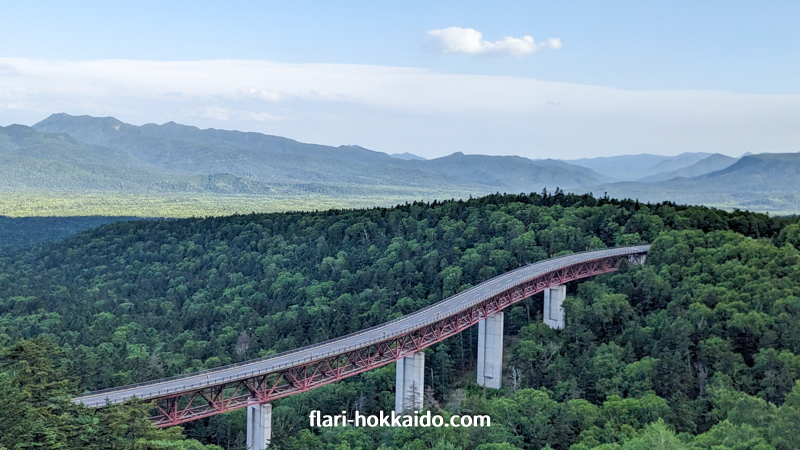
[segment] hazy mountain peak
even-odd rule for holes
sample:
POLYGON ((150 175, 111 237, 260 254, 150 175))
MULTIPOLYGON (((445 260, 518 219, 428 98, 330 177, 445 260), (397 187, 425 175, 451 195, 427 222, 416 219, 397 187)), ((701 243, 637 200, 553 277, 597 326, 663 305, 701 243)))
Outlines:
POLYGON ((643 153, 635 155, 623 155, 607 157, 587 158, 575 160, 567 160, 566 162, 589 168, 605 176, 622 181, 631 181, 656 175, 660 173, 673 171, 690 166, 711 155, 710 153, 683 153, 676 156, 668 156, 643 153))
POLYGON ((698 152, 685 152, 678 155, 670 157, 653 165, 649 170, 659 172, 676 170, 690 166, 710 156, 710 153, 698 152))
POLYGON ((398 153, 390 154, 391 157, 396 159, 405 160, 427 160, 427 159, 409 152, 405 152, 403 153, 398 153))
POLYGON ((58 124, 63 127, 68 125, 73 127, 82 126, 87 126, 91 125, 96 126, 105 126, 112 127, 126 125, 125 123, 111 116, 103 117, 95 117, 86 115, 74 116, 64 113, 56 113, 33 125, 33 128, 40 129, 58 124))
POLYGON ((691 165, 674 170, 660 172, 654 175, 648 177, 644 177, 638 180, 644 182, 655 182, 668 180, 681 177, 687 178, 694 177, 721 170, 728 167, 736 162, 738 159, 717 153, 715 153, 691 165))
MULTIPOLYGON (((156 126, 163 129, 168 130, 177 130, 198 131, 204 131, 199 128, 195 126, 180 124, 173 121, 169 121, 159 126, 157 124, 156 126)), ((214 130, 213 128, 208 130, 214 130)))
POLYGON ((33 125, 32 128, 38 131, 48 133, 65 133, 80 141, 92 144, 100 144, 110 137, 119 135, 121 131, 126 131, 133 127, 113 117, 94 117, 86 115, 78 116, 74 116, 64 113, 51 114, 52 115, 40 122, 33 125))

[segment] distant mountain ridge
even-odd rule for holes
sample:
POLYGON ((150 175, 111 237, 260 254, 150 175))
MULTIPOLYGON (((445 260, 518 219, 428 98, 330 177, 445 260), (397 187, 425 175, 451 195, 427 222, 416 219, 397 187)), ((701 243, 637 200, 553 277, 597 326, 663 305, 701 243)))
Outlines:
POLYGON ((670 179, 683 177, 684 178, 694 177, 710 173, 727 168, 736 162, 739 159, 720 154, 712 154, 712 155, 689 166, 680 168, 675 170, 662 172, 651 176, 642 178, 636 181, 647 182, 653 182, 670 180, 670 179))
POLYGON ((608 184, 592 188, 593 192, 601 195, 606 193, 613 197, 627 197, 652 202, 668 200, 680 203, 699 204, 707 204, 732 208, 763 210, 784 213, 800 213, 800 153, 784 153, 778 154, 763 153, 742 157, 726 168, 691 178, 677 178, 656 182, 624 182, 608 184))
POLYGON ((403 152, 405 153, 399 153, 391 154, 390 156, 397 159, 406 160, 425 160, 427 159, 414 154, 407 152, 403 152))
POLYGON ((456 154, 432 160, 407 157, 399 158, 353 145, 335 147, 303 143, 286 138, 258 133, 199 128, 173 123, 134 126, 110 117, 73 116, 61 113, 53 115, 31 127, 16 125, 0 128, 0 160, 6 161, 6 171, 0 169, 0 189, 108 190, 119 192, 188 192, 262 194, 312 189, 336 194, 345 192, 357 194, 358 190, 406 192, 413 198, 419 192, 455 196, 502 191, 512 192, 537 191, 543 188, 589 186, 611 180, 588 169, 554 161, 535 161, 519 157, 456 154), (12 173, 26 173, 22 178, 12 173))
POLYGON ((672 156, 646 154, 596 158, 567 161, 506 156, 466 155, 461 152, 429 160, 409 153, 390 155, 354 145, 331 146, 303 143, 288 138, 257 133, 198 128, 175 123, 130 125, 111 117, 72 116, 64 113, 53 115, 31 127, 16 124, 0 128, 0 191, 50 194, 77 193, 152 194, 166 198, 174 194, 195 194, 211 198, 222 195, 232 195, 304 200, 314 195, 329 199, 344 199, 344 204, 363 204, 364 199, 390 202, 423 199, 461 198, 495 192, 534 192, 559 187, 566 191, 634 198, 644 201, 671 201, 767 211, 800 212, 800 164, 798 154, 756 154, 737 159, 720 154, 688 153, 672 156))
POLYGON ((534 160, 518 156, 503 156, 467 155, 457 152, 445 157, 422 161, 410 161, 415 165, 426 171, 447 175, 453 175, 466 179, 482 180, 496 186, 506 185, 524 187, 532 175, 536 179, 550 179, 557 178, 558 183, 549 187, 577 187, 588 186, 587 181, 591 179, 610 181, 610 179, 588 169, 552 159, 534 160))
MULTIPOLYGON (((754 184, 759 183, 762 189, 766 187, 771 190, 776 187, 784 188, 788 191, 800 189, 800 153, 780 153, 776 154, 762 153, 744 157, 728 167, 718 171, 695 178, 699 181, 717 180, 746 180, 753 184, 753 188, 760 189, 754 184)), ((716 186, 719 191, 721 186, 716 186)))
POLYGON ((669 172, 679 170, 693 165, 707 158, 712 154, 701 152, 696 152, 694 153, 683 153, 666 159, 654 165, 647 170, 650 171, 654 171, 658 173, 669 172))
POLYGON ((571 164, 589 168, 607 177, 620 181, 632 181, 656 175, 661 173, 674 171, 694 164, 710 156, 710 153, 685 153, 675 156, 656 155, 643 153, 636 155, 624 155, 607 157, 587 158, 564 161, 571 164))

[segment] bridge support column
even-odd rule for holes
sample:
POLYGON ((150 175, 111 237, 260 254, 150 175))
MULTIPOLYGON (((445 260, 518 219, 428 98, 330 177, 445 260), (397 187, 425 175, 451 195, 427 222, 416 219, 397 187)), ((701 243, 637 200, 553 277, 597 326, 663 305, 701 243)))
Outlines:
POLYGON ((500 389, 501 385, 503 354, 503 335, 504 313, 498 312, 479 322, 478 340, 477 379, 478 385, 495 389, 500 389))
POLYGON ((424 385, 424 353, 419 352, 401 359, 396 362, 396 389, 395 410, 399 415, 407 411, 421 410, 423 405, 422 401, 424 385))
POLYGON ((271 430, 272 408, 271 403, 264 403, 262 404, 247 406, 247 427, 246 450, 266 450, 270 444, 271 438, 271 430))
POLYGON ((543 322, 554 329, 564 329, 564 317, 562 303, 566 297, 566 286, 564 285, 554 287, 545 289, 544 293, 543 322))

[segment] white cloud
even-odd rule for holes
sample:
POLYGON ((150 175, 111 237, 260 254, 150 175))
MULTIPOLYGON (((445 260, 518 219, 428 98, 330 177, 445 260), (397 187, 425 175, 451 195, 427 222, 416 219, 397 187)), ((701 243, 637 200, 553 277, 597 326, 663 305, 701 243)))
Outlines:
POLYGON ((220 121, 227 121, 230 117, 232 112, 229 108, 225 108, 212 106, 204 106, 206 107, 201 107, 195 110, 198 115, 203 118, 212 119, 220 121))
POLYGON ((409 151, 429 158, 455 152, 571 158, 601 154, 640 153, 644 152, 674 154, 686 151, 719 152, 736 156, 747 151, 800 151, 800 95, 762 95, 692 90, 631 91, 605 87, 546 81, 520 77, 446 74, 415 68, 341 64, 292 64, 247 60, 167 61, 104 60, 100 61, 52 61, 0 58, 0 64, 16 73, 13 77, 0 77, 0 125, 15 123, 32 124, 56 112, 114 117, 133 124, 174 121, 190 125, 268 133, 308 142, 334 145, 353 144, 392 153, 409 151))
POLYGON ((280 94, 276 92, 272 92, 252 87, 246 88, 238 88, 235 93, 242 98, 250 98, 260 100, 275 101, 279 101, 281 98, 280 94))
POLYGON ((15 76, 17 75, 17 71, 11 66, 7 64, 0 64, 0 77, 7 76, 15 76))
POLYGON ((532 36, 525 36, 521 38, 507 37, 495 42, 484 40, 481 32, 471 28, 449 27, 442 29, 432 30, 427 33, 429 41, 435 50, 444 53, 452 53, 502 55, 511 55, 518 56, 532 53, 544 49, 560 49, 562 45, 559 38, 551 38, 544 42, 537 43, 532 36))
POLYGON ((204 106, 191 110, 192 115, 205 119, 212 119, 218 121, 225 122, 238 119, 248 121, 254 121, 259 122, 272 121, 284 119, 283 117, 277 116, 264 112, 253 111, 240 109, 236 109, 216 106, 204 106))

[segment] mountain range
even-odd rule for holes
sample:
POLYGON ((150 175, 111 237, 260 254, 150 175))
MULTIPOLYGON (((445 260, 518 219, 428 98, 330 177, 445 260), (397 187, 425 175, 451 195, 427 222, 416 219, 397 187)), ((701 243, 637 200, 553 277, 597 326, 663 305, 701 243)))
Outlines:
POLYGON ((665 181, 647 182, 625 182, 613 183, 593 188, 593 192, 598 195, 608 194, 612 197, 625 197, 654 202, 666 200, 688 204, 704 204, 730 208, 735 208, 778 213, 800 214, 800 153, 785 153, 775 154, 763 153, 742 157, 729 166, 712 172, 692 177, 677 177, 665 181))
POLYGON ((18 124, 0 128, 0 190, 9 193, 31 192, 56 194, 85 192, 167 196, 187 193, 206 196, 235 195, 288 198, 316 195, 347 201, 362 198, 374 199, 376 204, 405 200, 463 197, 495 192, 519 193, 559 188, 579 193, 584 192, 653 201, 667 200, 778 212, 797 212, 800 154, 748 155, 739 158, 707 153, 686 153, 676 156, 642 154, 563 161, 552 159, 533 160, 517 156, 466 155, 459 152, 430 161, 408 152, 391 155, 353 145, 335 147, 303 143, 288 138, 257 133, 198 128, 175 123, 130 125, 111 117, 74 116, 56 113, 31 127, 18 124))
MULTIPOLYGON (((636 181, 649 182, 665 181, 677 178, 686 178, 698 176, 714 172, 718 170, 722 170, 734 164, 739 159, 716 153, 708 156, 688 166, 679 167, 674 170, 661 171, 655 174, 640 178, 636 181)), ((674 160, 665 161, 673 164, 674 160)), ((664 167, 662 164, 658 164, 659 167, 664 167)))
POLYGON ((406 155, 397 157, 355 146, 335 147, 302 143, 286 138, 255 133, 209 129, 204 130, 171 122, 161 125, 150 124, 139 126, 126 124, 116 119, 55 114, 31 127, 13 125, 0 130, 0 156, 20 167, 29 166, 29 176, 20 178, 5 172, 0 178, 2 188, 111 189, 134 192, 147 191, 181 191, 247 193, 268 193, 273 191, 317 184, 345 190, 384 187, 475 193, 538 190, 556 185, 564 180, 571 186, 588 186, 612 180, 591 170, 554 160, 535 161, 515 156, 491 157, 458 153, 431 161, 406 155))
POLYGON ((635 181, 643 178, 689 166, 710 156, 708 153, 684 153, 674 157, 650 154, 626 155, 568 160, 566 162, 591 169, 610 177, 617 181, 635 181))

